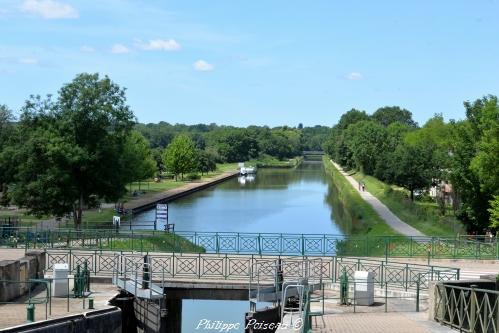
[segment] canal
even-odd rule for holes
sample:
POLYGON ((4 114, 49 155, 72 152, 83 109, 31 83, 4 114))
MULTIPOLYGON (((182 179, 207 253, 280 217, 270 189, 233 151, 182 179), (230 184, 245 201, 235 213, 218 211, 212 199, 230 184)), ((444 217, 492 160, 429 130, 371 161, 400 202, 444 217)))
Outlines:
MULTIPOLYGON (((331 176, 326 176, 322 161, 305 161, 294 169, 260 169, 255 177, 235 178, 213 187, 201 191, 184 198, 169 203, 169 222, 175 224, 175 230, 182 231, 243 232, 278 233, 304 233, 350 235, 352 223, 338 198, 338 193, 332 182, 331 176)), ((244 332, 244 313, 249 310, 249 301, 186 300, 182 301, 182 332, 186 333, 203 331, 202 327, 197 327, 203 319, 240 324, 239 329, 230 332, 244 332)), ((134 220, 137 227, 149 224, 155 219, 155 210, 150 210, 137 215, 134 220)))
MULTIPOLYGON (((175 223, 175 231, 189 231, 282 233, 348 234, 348 227, 339 220, 340 215, 333 211, 332 206, 335 210, 342 209, 335 202, 337 194, 329 176, 325 175, 324 167, 321 161, 307 161, 302 163, 296 169, 260 169, 256 175, 231 179, 221 184, 195 193, 187 197, 169 203, 169 223, 175 223)), ((145 226, 152 228, 152 222, 155 218, 155 210, 150 210, 137 215, 134 219, 134 223, 137 228, 145 226)), ((162 230, 164 226, 158 225, 158 229, 162 230)))

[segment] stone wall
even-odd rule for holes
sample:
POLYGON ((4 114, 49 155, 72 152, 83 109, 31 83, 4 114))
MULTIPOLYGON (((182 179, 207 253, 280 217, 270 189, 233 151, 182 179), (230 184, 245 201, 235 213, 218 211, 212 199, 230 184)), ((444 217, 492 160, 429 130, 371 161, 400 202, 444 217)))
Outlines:
POLYGON ((30 286, 33 288, 34 284, 24 283, 15 283, 18 281, 27 281, 30 279, 39 278, 43 278, 43 271, 45 268, 45 259, 46 253, 43 251, 31 251, 26 253, 25 257, 18 260, 6 260, 0 261, 0 288, 0 302, 5 302, 13 300, 27 293, 30 286))

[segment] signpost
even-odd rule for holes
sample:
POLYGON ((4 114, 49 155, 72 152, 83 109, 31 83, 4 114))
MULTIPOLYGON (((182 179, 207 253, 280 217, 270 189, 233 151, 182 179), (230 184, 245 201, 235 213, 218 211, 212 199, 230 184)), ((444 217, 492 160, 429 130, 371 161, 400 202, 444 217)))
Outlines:
POLYGON ((113 226, 117 229, 119 229, 120 225, 120 216, 113 216, 113 226))
POLYGON ((157 224, 162 222, 165 226, 165 231, 170 231, 170 229, 173 229, 173 224, 170 225, 168 222, 168 205, 166 204, 157 204, 156 209, 156 216, 154 229, 157 230, 157 224))

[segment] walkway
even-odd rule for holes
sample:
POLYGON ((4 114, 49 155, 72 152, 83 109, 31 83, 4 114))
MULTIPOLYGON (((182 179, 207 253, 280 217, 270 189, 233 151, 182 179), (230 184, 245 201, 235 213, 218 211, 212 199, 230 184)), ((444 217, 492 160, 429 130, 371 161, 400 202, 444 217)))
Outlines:
POLYGON ((456 332, 449 328, 432 321, 428 320, 428 313, 424 312, 414 313, 373 313, 351 314, 340 314, 326 315, 321 318, 313 319, 312 324, 312 332, 351 333, 398 333, 402 332, 407 333, 447 333, 456 332))
POLYGON ((408 236, 425 236, 425 235, 413 227, 409 225, 401 220, 386 207, 382 202, 367 191, 360 191, 358 188, 358 182, 354 178, 350 176, 337 164, 331 160, 331 162, 335 167, 349 182, 353 187, 367 203, 369 203, 382 219, 393 229, 397 232, 403 235, 408 236))
MULTIPOLYGON (((88 311, 88 299, 85 300, 85 307, 83 298, 63 297, 52 297, 51 302, 51 315, 48 303, 46 309, 45 304, 35 304, 35 317, 36 321, 48 319, 53 319, 75 314, 83 313, 88 311)), ((16 304, 4 304, 0 305, 0 330, 6 328, 26 323, 26 302, 26 297, 16 300, 16 304)), ((118 290, 115 286, 108 284, 103 284, 93 283, 91 286, 92 293, 90 295, 94 300, 94 308, 98 310, 110 308, 108 301, 119 294, 118 290)), ((46 295, 46 290, 39 290, 32 296, 42 298, 46 295)))

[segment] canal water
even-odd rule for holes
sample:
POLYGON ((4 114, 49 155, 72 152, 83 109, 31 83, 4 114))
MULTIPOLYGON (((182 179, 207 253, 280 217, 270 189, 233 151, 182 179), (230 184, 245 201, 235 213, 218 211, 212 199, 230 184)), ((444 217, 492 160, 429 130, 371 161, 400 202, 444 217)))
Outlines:
MULTIPOLYGON (((195 193, 187 197, 169 203, 169 222, 174 223, 176 231, 246 232, 277 233, 299 233, 332 234, 341 235, 349 233, 348 227, 337 218, 342 215, 335 213, 332 208, 335 204, 335 190, 330 177, 326 177, 322 161, 306 162, 301 163, 296 169, 260 169, 255 176, 250 176, 234 178, 216 186, 195 193)), ((155 218, 155 210, 150 210, 137 215, 133 220, 138 226, 150 225, 155 218)), ((158 225, 158 229, 162 230, 164 226, 158 225)))
MULTIPOLYGON (((238 232, 329 234, 343 235, 350 234, 352 222, 339 199, 338 193, 330 177, 326 175, 322 161, 306 161, 294 169, 260 169, 255 176, 234 178, 218 185, 169 203, 169 222, 175 224, 175 231, 193 231, 238 232)), ((182 333, 207 331, 202 328, 203 320, 216 321, 227 323, 239 323, 239 328, 229 332, 244 332, 244 315, 249 309, 249 301, 187 300, 183 300, 182 319, 182 333)), ((155 219, 155 210, 149 210, 138 215, 133 220, 142 227, 155 219)), ((158 230, 164 228, 158 225, 158 230)))

